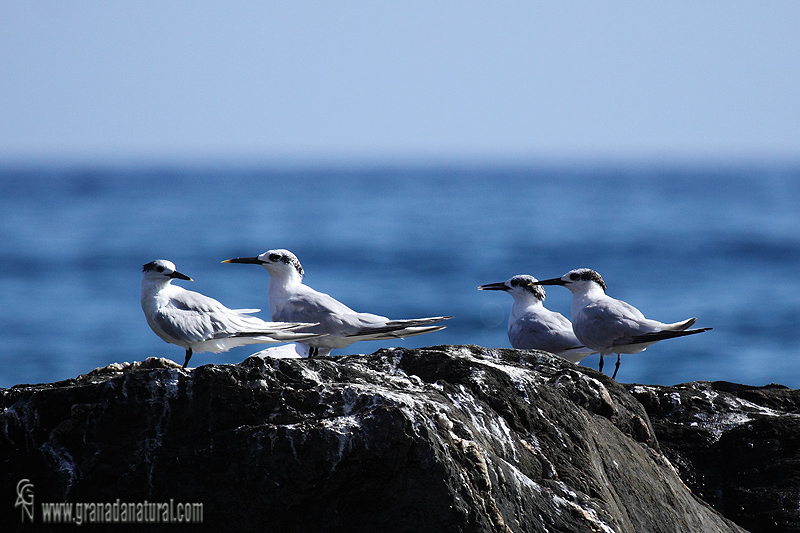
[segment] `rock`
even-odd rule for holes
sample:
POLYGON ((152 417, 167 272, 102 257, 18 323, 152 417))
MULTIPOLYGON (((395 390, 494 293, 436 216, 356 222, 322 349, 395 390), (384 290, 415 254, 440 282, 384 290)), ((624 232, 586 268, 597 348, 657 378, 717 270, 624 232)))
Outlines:
MULTIPOLYGON (((164 358, 111 366, 59 383, 16 387, 0 391, 0 448, 3 503, 15 501, 18 480, 30 479, 37 502, 202 502, 204 527, 210 530, 325 531, 545 532, 744 531, 693 494, 661 451, 657 429, 636 397, 609 377, 542 352, 486 349, 475 346, 443 346, 423 349, 389 349, 366 355, 304 359, 265 359, 252 356, 239 365, 208 365, 186 371, 164 358)), ((20 510, 7 503, 0 510, 3 524, 20 525, 20 510)))
POLYGON ((646 408, 663 452, 693 492, 708 502, 727 517, 750 531, 800 531, 800 390, 790 390, 782 386, 751 387, 723 382, 696 382, 672 387, 631 386, 630 391, 646 408))

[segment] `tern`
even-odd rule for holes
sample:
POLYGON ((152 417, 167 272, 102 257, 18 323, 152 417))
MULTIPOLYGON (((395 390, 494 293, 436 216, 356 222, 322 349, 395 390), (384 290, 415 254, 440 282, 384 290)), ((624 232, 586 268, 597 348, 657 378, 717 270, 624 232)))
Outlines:
POLYGON ((315 334, 299 333, 292 331, 312 324, 307 323, 267 322, 249 315, 259 311, 258 309, 230 309, 214 299, 172 284, 173 279, 193 281, 190 277, 178 272, 174 264, 167 260, 156 260, 144 265, 141 286, 141 303, 147 322, 156 335, 166 342, 183 347, 186 351, 184 366, 185 369, 193 353, 207 351, 219 353, 241 345, 289 342, 311 338, 315 334))
POLYGON ((403 338, 442 330, 446 326, 433 324, 453 317, 447 316, 402 320, 393 320, 375 314, 356 312, 327 294, 319 292, 303 284, 304 271, 297 257, 287 249, 268 250, 257 257, 244 257, 229 259, 222 262, 262 265, 269 273, 268 299, 272 320, 314 322, 319 324, 302 330, 324 335, 300 342, 308 347, 308 356, 327 355, 333 349, 344 348, 357 341, 403 338))
POLYGON ((600 372, 603 367, 603 356, 617 354, 617 360, 612 380, 616 375, 620 365, 620 354, 629 354, 641 352, 654 343, 666 339, 705 332, 713 328, 687 329, 695 323, 696 318, 690 318, 679 322, 668 324, 646 318, 638 309, 623 301, 612 298, 606 295, 607 286, 600 274, 588 268, 581 268, 570 271, 561 277, 533 282, 534 285, 559 285, 567 287, 572 293, 571 315, 574 333, 584 346, 600 353, 600 372))
POLYGON ((517 275, 505 281, 478 286, 478 290, 498 290, 508 292, 514 299, 508 323, 508 337, 512 347, 518 349, 534 349, 546 351, 559 356, 573 363, 577 363, 588 355, 596 352, 583 346, 574 333, 571 322, 560 313, 552 311, 544 307, 545 291, 541 286, 533 284, 538 280, 531 275, 517 275))

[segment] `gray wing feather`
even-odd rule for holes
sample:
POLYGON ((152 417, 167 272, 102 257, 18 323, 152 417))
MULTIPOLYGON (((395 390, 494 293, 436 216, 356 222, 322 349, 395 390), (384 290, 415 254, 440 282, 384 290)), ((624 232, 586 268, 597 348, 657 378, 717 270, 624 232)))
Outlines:
POLYGON ((615 300, 610 306, 607 302, 598 302, 588 305, 582 309, 574 325, 575 333, 582 343, 588 347, 602 351, 610 348, 620 339, 652 331, 653 327, 642 322, 646 320, 641 313, 630 305, 615 300), (618 302, 626 305, 614 305, 618 302))
MULTIPOLYGON (((170 306, 160 309, 154 318, 160 328, 170 335, 193 342, 229 337, 266 335, 298 328, 304 324, 278 323, 266 322, 249 314, 253 309, 239 310, 232 310, 214 299, 192 291, 180 291, 171 297, 170 306)), ((292 339, 298 337, 291 335, 285 337, 292 339)))
POLYGON ((272 316, 272 320, 314 322, 318 325, 302 329, 304 331, 330 335, 326 342, 344 346, 359 340, 374 340, 407 337, 440 330, 443 326, 428 326, 433 323, 447 319, 451 317, 433 317, 420 319, 398 320, 391 320, 386 317, 374 314, 356 312, 332 297, 303 285, 296 289, 296 293, 285 299, 272 316), (335 342, 332 338, 341 339, 335 342))
POLYGON ((538 349, 557 354, 568 350, 584 347, 572 331, 571 323, 563 315, 544 309, 537 313, 527 314, 519 318, 509 328, 508 334, 512 347, 519 349, 538 349))

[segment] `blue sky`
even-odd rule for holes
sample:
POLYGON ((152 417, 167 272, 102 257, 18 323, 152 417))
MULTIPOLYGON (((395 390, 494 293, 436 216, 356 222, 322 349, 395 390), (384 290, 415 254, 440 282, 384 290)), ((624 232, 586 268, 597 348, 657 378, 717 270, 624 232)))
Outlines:
POLYGON ((135 2, 6 0, 0 4, 0 161, 78 160, 83 161, 192 161, 214 159, 245 161, 533 161, 545 159, 716 159, 723 158, 800 159, 800 2, 636 2, 306 1, 276 2, 140 1, 135 2))

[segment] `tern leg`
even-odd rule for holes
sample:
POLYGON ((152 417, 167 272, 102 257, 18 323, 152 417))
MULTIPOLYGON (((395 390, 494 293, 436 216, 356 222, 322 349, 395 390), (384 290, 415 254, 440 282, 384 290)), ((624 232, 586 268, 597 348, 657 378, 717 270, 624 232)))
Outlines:
POLYGON ((309 347, 309 354, 308 356, 309 358, 318 356, 319 351, 319 347, 309 347))
POLYGON ((615 379, 616 375, 620 365, 620 354, 617 354, 617 359, 615 367, 615 370, 612 376, 612 379, 615 379))
POLYGON ((602 353, 600 355, 599 366, 598 370, 602 373, 603 368, 604 364, 604 357, 602 353))
POLYGON ((186 351, 185 361, 183 365, 183 368, 186 368, 191 357, 192 357, 192 353, 193 353, 191 348, 187 348, 186 351))

